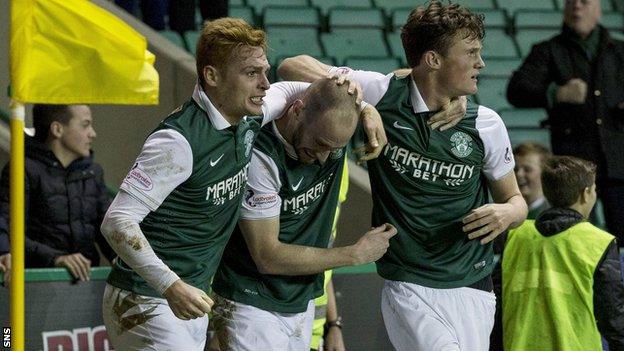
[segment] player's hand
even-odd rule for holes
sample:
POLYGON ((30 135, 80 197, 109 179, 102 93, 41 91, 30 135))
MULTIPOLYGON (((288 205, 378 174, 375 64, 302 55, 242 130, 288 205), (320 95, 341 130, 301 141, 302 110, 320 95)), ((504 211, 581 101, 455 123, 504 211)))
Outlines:
POLYGON ((377 109, 370 105, 367 105, 362 111, 360 115, 360 119, 368 138, 368 143, 353 150, 358 156, 358 164, 360 164, 377 157, 381 152, 387 143, 387 139, 383 125, 382 119, 377 109))
POLYGON ((333 327, 328 329, 327 334, 324 339, 323 347, 322 351, 345 351, 345 347, 343 339, 342 330, 337 327, 333 327))
POLYGON ((376 261, 384 255, 388 248, 390 238, 397 234, 397 229, 392 225, 387 223, 383 225, 372 229, 364 234, 352 247, 353 248, 352 255, 354 265, 364 264, 376 261))
POLYGON ((63 255, 55 258, 54 263, 55 267, 63 267, 67 269, 73 277, 82 281, 90 281, 90 275, 91 261, 85 257, 80 253, 75 253, 73 254, 63 255))
POLYGON ((205 292, 186 283, 179 279, 170 286, 163 294, 167 301, 175 316, 183 320, 187 320, 202 317, 211 311, 211 309, 214 303, 205 292))
POLYGON ((577 78, 573 78, 568 81, 565 85, 559 87, 556 92, 556 99, 558 102, 574 104, 584 104, 586 99, 588 87, 586 82, 581 79, 577 78))
POLYGON ((348 85, 347 92, 351 95, 355 94, 356 98, 356 103, 359 107, 363 99, 363 91, 359 83, 350 80, 347 75, 343 74, 338 74, 334 73, 327 76, 328 78, 336 80, 336 84, 340 86, 346 84, 348 85))
POLYGON ((481 238, 481 244, 485 244, 493 240, 507 229, 513 222, 515 209, 513 205, 505 203, 499 204, 486 204, 470 212, 463 220, 463 231, 468 233, 469 239, 481 238))
POLYGON ((10 283, 11 273, 11 253, 7 253, 0 256, 0 269, 3 273, 4 282, 4 286, 8 287, 10 283))
POLYGON ((461 121, 461 119, 465 116, 467 105, 467 98, 464 96, 460 96, 460 97, 452 99, 449 103, 443 106, 442 110, 431 117, 427 122, 427 123, 433 131, 438 128, 442 131, 446 130, 454 126, 461 121))

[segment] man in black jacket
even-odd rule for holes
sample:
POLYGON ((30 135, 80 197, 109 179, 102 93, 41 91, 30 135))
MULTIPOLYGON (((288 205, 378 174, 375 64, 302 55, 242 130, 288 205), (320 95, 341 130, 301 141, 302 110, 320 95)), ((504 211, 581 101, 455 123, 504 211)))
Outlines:
POLYGON ((617 237, 619 245, 624 245, 624 189, 624 42, 613 39, 605 28, 598 24, 601 14, 600 0, 565 0, 563 32, 553 38, 535 45, 523 64, 512 76, 507 91, 508 100, 517 107, 542 107, 548 110, 553 153, 557 155, 571 155, 596 162, 598 166, 597 182, 599 195, 603 203, 608 230, 617 237))
MULTIPOLYGON (((110 202, 103 179, 103 169, 97 164, 92 162, 90 151, 92 141, 96 136, 89 107, 85 105, 35 105, 33 109, 34 138, 27 137, 26 146, 26 172, 25 193, 26 215, 26 267, 65 267, 77 279, 84 281, 89 280, 91 266, 99 266, 99 255, 95 245, 96 240, 104 255, 110 260, 114 257, 114 253, 102 236, 99 229, 101 222, 110 202)), ((0 183, 0 256, 8 251, 9 211, 9 166, 5 165, 0 183)))

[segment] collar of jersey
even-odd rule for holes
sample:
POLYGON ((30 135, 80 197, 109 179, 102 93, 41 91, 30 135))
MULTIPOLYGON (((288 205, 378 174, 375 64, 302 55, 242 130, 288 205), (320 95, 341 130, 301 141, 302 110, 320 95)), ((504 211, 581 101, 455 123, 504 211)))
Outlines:
MULTIPOLYGON (((206 112, 212 124, 216 130, 223 130, 232 126, 222 115, 216 108, 205 93, 199 84, 196 84, 194 89, 193 98, 198 105, 206 112)), ((245 120, 246 116, 242 118, 245 120)))
POLYGON ((412 77, 410 75, 410 83, 411 87, 410 94, 410 100, 412 104, 414 112, 417 113, 429 112, 430 111, 426 104, 425 103, 412 77))
POLYGON ((276 121, 272 121, 272 126, 274 133, 278 139, 284 146, 286 153, 292 158, 298 161, 298 157, 296 151, 292 145, 283 137, 279 131, 275 122, 276 121))

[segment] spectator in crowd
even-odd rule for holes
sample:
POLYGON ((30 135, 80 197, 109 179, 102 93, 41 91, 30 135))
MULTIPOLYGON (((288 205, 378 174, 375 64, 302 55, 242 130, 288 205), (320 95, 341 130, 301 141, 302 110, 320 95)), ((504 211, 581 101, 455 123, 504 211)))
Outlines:
POLYGON ((518 107, 544 107, 548 112, 553 154, 558 155, 570 155, 597 162, 598 167, 597 184, 599 196, 603 203, 607 227, 618 239, 619 245, 624 245, 624 147, 624 42, 611 38, 608 31, 598 23, 601 16, 601 0, 565 0, 563 29, 559 35, 535 45, 521 67, 513 74, 507 89, 507 97, 512 104, 518 107))
POLYGON ((0 270, 3 274, 4 284, 4 286, 8 286, 10 282, 11 268, 11 254, 8 252, 3 253, 4 250, 8 250, 8 245, 6 248, 2 248, 0 251, 0 270))
POLYGON ((506 351, 519 351, 532 350, 553 351, 562 350, 571 351, 602 350, 600 333, 607 339, 611 351, 624 351, 624 284, 622 280, 619 256, 615 238, 611 235, 586 221, 596 201, 596 166, 591 162, 568 156, 554 156, 545 162, 542 173, 542 181, 544 194, 553 207, 542 213, 537 220, 527 220, 519 227, 510 231, 502 259, 503 289, 503 315, 504 347, 506 351))
POLYGON ((542 163, 551 155, 549 150, 542 145, 536 143, 526 142, 515 147, 513 151, 516 164, 514 170, 520 191, 528 206, 529 211, 527 217, 529 219, 535 219, 542 212, 551 206, 543 195, 541 180, 542 163))
MULTIPOLYGON (((26 250, 25 263, 26 267, 66 267, 75 279, 83 281, 89 280, 91 266, 99 266, 100 257, 95 245, 96 241, 106 259, 113 260, 114 253, 102 236, 99 228, 110 201, 104 182, 102 168, 92 160, 91 145, 96 136, 89 107, 85 105, 44 105, 36 104, 33 109, 34 138, 27 137, 25 167, 26 171, 25 192, 26 216, 26 250)), ((0 254, 9 247, 1 244, 9 235, 9 168, 8 163, 4 168, 0 185, 0 254)))

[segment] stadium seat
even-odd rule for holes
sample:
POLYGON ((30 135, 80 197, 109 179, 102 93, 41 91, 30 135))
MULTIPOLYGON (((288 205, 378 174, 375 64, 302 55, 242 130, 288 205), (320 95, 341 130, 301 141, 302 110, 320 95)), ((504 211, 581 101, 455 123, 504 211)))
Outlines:
POLYGON ((485 19, 485 25, 486 29, 495 28, 505 29, 508 27, 509 21, 508 22, 506 11, 501 9, 475 9, 475 11, 484 15, 485 19))
POLYGON ((183 35, 187 50, 192 54, 195 55, 197 41, 200 35, 200 31, 188 31, 183 33, 185 34, 183 35))
POLYGON ((496 111, 511 107, 506 98, 506 90, 508 79, 504 78, 480 78, 478 84, 478 91, 477 96, 479 103, 496 111))
POLYGON ((399 9, 408 9, 410 10, 414 8, 419 5, 421 5, 426 1, 416 0, 418 1, 410 0, 374 0, 375 7, 379 8, 384 10, 387 15, 399 9))
POLYGON ((388 51, 383 39, 383 31, 375 29, 337 29, 329 33, 321 33, 321 42, 325 50, 327 56, 333 56, 340 64, 348 57, 357 56, 380 57, 388 57, 388 51))
POLYGON ((311 5, 320 8, 322 16, 326 16, 331 8, 338 7, 361 8, 373 8, 373 4, 371 0, 310 0, 311 5))
POLYGON ((405 61, 405 53, 403 48, 401 39, 400 34, 400 32, 396 32, 392 33, 387 33, 387 38, 388 42, 392 55, 392 56, 401 58, 401 60, 405 61))
POLYGON ((372 71, 379 72, 385 74, 389 73, 401 67, 401 63, 398 59, 394 58, 379 58, 357 57, 351 57, 346 59, 344 65, 354 69, 372 71))
POLYGON ((319 13, 317 9, 310 7, 305 8, 297 7, 276 7, 270 6, 265 8, 263 19, 264 27, 289 26, 320 28, 321 24, 319 13))
POLYGON ((555 4, 550 0, 521 0, 523 1, 515 0, 497 0, 498 8, 507 10, 507 13, 512 14, 521 9, 542 10, 555 10, 555 4))
POLYGON ((547 119, 547 114, 545 110, 540 108, 532 109, 527 109, 512 108, 508 109, 504 109, 500 111, 500 115, 508 128, 520 128, 529 129, 534 128, 539 129, 543 120, 547 119))
POLYGON ((563 22, 563 15, 561 11, 550 11, 520 10, 515 13, 515 26, 518 30, 527 29, 553 29, 560 30, 563 22))
POLYGON ((308 0, 250 0, 248 5, 254 9, 256 14, 260 16, 263 14, 265 8, 269 6, 289 6, 308 7, 308 0))
POLYGON ((550 132, 546 129, 530 129, 512 128, 508 128, 508 132, 512 146, 516 146, 521 143, 526 142, 535 142, 543 145, 550 149, 551 144, 550 141, 550 132))
POLYGON ((493 58, 485 60, 485 67, 481 71, 481 76, 486 77, 509 78, 515 69, 516 69, 522 64, 522 60, 518 58, 493 58))
POLYGON ((611 37, 612 37, 619 40, 624 41, 624 32, 620 31, 610 31, 609 33, 611 37))
POLYGON ((600 23, 605 27, 611 31, 615 30, 620 31, 624 30, 624 15, 620 13, 614 12, 608 13, 603 13, 600 23))
POLYGON ((183 39, 179 33, 175 31, 167 30, 163 30, 158 33, 176 45, 184 50, 187 50, 183 39))
POLYGON ((516 40, 518 44, 520 51, 521 56, 526 57, 529 53, 533 45, 557 35, 560 33, 560 29, 551 28, 553 29, 518 29, 516 36, 516 40))
POLYGON ((313 56, 323 56, 323 52, 319 43, 316 29, 311 27, 293 27, 279 26, 277 27, 267 27, 266 29, 268 40, 268 51, 269 61, 274 62, 279 56, 292 56, 304 53, 313 56))
POLYGON ((494 0, 455 0, 453 2, 469 8, 473 10, 476 9, 482 10, 483 9, 494 9, 496 8, 494 0))
POLYGON ((400 29, 407 21, 409 15, 412 10, 413 9, 406 8, 404 9, 396 9, 392 12, 391 19, 390 21, 392 30, 396 31, 400 31, 400 29))
POLYGON ((508 36, 503 29, 498 29, 494 28, 486 31, 486 35, 483 42, 482 56, 484 59, 497 58, 515 58, 519 57, 513 37, 508 36))
POLYGON ((341 28, 366 28, 385 29, 385 24, 384 17, 381 11, 377 9, 353 8, 333 8, 329 10, 328 18, 329 28, 330 31, 341 28))
MULTIPOLYGON (((601 7, 604 12, 608 12, 613 10, 613 6, 612 5, 611 0, 601 0, 601 7)), ((562 10, 564 9, 564 6, 565 0, 555 0, 555 3, 557 7, 557 9, 562 10)))
MULTIPOLYGON (((233 6, 245 6, 245 0, 229 0, 229 4, 230 8, 233 6)), ((250 0, 250 2, 253 1, 255 0, 250 0)))
POLYGON ((229 16, 231 17, 242 18, 248 23, 254 26, 258 24, 256 20, 256 17, 252 8, 248 7, 240 6, 230 6, 229 11, 229 16))

